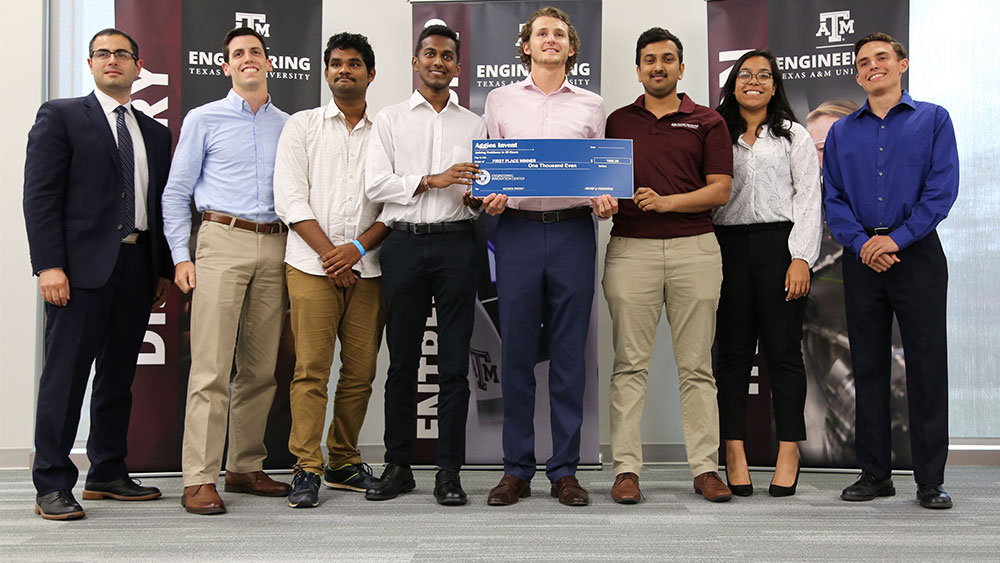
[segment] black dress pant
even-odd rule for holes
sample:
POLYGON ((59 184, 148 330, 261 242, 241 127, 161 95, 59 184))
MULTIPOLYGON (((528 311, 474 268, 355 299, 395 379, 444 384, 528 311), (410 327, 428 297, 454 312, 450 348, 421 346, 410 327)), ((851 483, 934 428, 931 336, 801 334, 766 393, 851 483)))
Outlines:
POLYGON ((465 458, 465 432, 470 392, 468 380, 469 364, 469 344, 473 329, 477 281, 475 232, 471 230, 417 235, 406 231, 393 230, 381 246, 382 289, 387 305, 386 338, 390 356, 385 392, 385 462, 410 467, 416 432, 416 405, 417 379, 426 322, 433 297, 437 316, 437 369, 439 389, 438 410, 437 466, 459 470, 465 458))
POLYGON ((948 274, 946 258, 935 231, 896 254, 900 260, 886 272, 878 273, 861 263, 853 252, 845 248, 843 263, 846 310, 856 397, 855 437, 858 462, 861 469, 880 479, 889 478, 891 469, 891 418, 890 407, 891 339, 893 314, 898 321, 905 357, 910 440, 915 481, 919 484, 942 485, 948 450, 948 376, 946 311, 948 274))
POLYGON ((806 383, 801 347, 802 326, 807 296, 786 302, 785 276, 791 260, 788 248, 788 238, 792 223, 765 223, 748 225, 715 227, 722 255, 723 279, 717 317, 716 339, 718 350, 715 373, 718 392, 721 438, 731 440, 745 440, 747 424, 747 404, 752 365, 759 340, 769 375, 777 438, 781 441, 800 441, 806 438, 804 418, 806 383))
POLYGON ((64 308, 45 304, 46 321, 44 347, 44 364, 39 383, 35 428, 35 455, 32 476, 38 495, 44 495, 57 490, 72 490, 78 478, 78 470, 69 457, 77 432, 82 404, 92 365, 96 359, 91 402, 90 431, 86 452, 91 463, 87 482, 107 482, 126 476, 127 434, 132 403, 131 386, 153 299, 151 253, 147 237, 141 237, 138 245, 122 244, 114 270, 104 286, 96 289, 73 287, 70 271, 70 300, 64 308))

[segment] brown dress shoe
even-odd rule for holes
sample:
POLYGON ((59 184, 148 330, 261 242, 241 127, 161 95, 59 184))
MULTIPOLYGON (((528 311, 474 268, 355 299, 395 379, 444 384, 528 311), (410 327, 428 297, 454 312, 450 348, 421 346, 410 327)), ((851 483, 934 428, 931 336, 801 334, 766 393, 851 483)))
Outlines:
POLYGON ((225 477, 225 481, 224 492, 247 493, 262 496, 269 496, 274 497, 287 496, 290 491, 290 485, 285 483, 272 480, 267 474, 262 471, 256 471, 245 473, 236 473, 227 471, 225 477))
POLYGON ((702 473, 694 478, 694 487, 695 493, 702 495, 707 500, 714 502, 723 502, 731 500, 733 494, 715 471, 702 473))
POLYGON ((530 483, 523 480, 513 475, 505 474, 501 479, 497 486, 492 489, 488 496, 487 504, 493 506, 505 506, 517 503, 520 498, 525 498, 530 496, 530 483))
POLYGON ((585 506, 589 504, 589 495, 586 489, 582 487, 574 475, 567 475, 553 483, 550 493, 552 497, 557 497, 560 503, 569 506, 585 506))
POLYGON ((623 504, 636 504, 642 500, 642 495, 638 483, 638 477, 635 473, 625 472, 616 476, 616 479, 611 491, 611 497, 615 502, 623 504))
POLYGON ((189 513, 206 515, 215 514, 221 514, 226 512, 225 504, 217 492, 215 484, 210 483, 185 487, 183 495, 181 499, 181 503, 189 513))

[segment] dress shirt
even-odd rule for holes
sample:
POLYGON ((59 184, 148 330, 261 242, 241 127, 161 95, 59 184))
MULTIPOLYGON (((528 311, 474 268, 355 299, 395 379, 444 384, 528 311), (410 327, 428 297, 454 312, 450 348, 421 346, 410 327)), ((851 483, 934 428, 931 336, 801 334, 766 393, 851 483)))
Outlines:
POLYGON ((369 142, 366 170, 366 194, 372 201, 384 204, 381 220, 390 226, 397 221, 416 223, 430 223, 469 220, 478 214, 463 203, 463 195, 469 189, 466 185, 456 184, 443 189, 430 189, 414 197, 422 176, 441 173, 454 164, 472 161, 472 140, 485 138, 486 128, 482 118, 459 105, 457 96, 453 90, 444 109, 439 113, 417 90, 408 100, 385 108, 375 117, 373 133, 369 142))
MULTIPOLYGON (((562 138, 604 138, 606 118, 603 100, 599 95, 573 85, 565 80, 560 88, 550 94, 546 94, 536 86, 530 75, 526 79, 491 91, 487 96, 484 116, 490 138, 497 139, 562 138)), ((553 210, 591 205, 589 198, 510 198, 506 206, 527 210, 553 210)))
POLYGON ((116 146, 118 145, 117 119, 116 108, 122 105, 126 106, 125 123, 132 139, 134 162, 135 213, 135 230, 145 231, 149 229, 146 205, 149 175, 148 164, 144 140, 137 121, 133 113, 131 102, 122 104, 100 90, 95 88, 94 93, 105 114, 114 137, 116 146))
POLYGON ((256 222, 266 223, 279 221, 274 209, 273 188, 274 162, 279 136, 289 115, 272 105, 270 99, 254 113, 247 102, 231 89, 227 97, 190 110, 184 119, 172 162, 169 178, 162 197, 165 233, 175 263, 191 260, 189 246, 191 227, 190 202, 193 194, 196 209, 199 213, 212 210, 256 222))
MULTIPOLYGON (((365 174, 364 166, 372 124, 367 113, 350 131, 345 116, 333 99, 327 106, 299 112, 290 117, 283 130, 278 144, 274 178, 275 209, 278 216, 288 225, 314 219, 334 245, 341 245, 359 237, 375 223, 382 206, 371 202, 365 194, 364 182, 365 174)), ((320 256, 292 229, 287 238, 285 262, 302 272, 320 276, 325 275, 320 256)), ((356 265, 364 279, 381 275, 377 247, 368 251, 356 265)))
POLYGON ((804 127, 797 123, 786 121, 785 125, 790 128, 791 140, 774 137, 767 125, 762 126, 762 131, 753 145, 749 145, 741 135, 733 146, 734 172, 731 195, 727 204, 712 211, 715 225, 742 225, 763 223, 790 222, 794 224, 788 238, 788 247, 791 257, 803 260, 812 268, 819 255, 822 232, 822 202, 819 165, 814 142, 804 127))
POLYGON ((859 255, 862 245, 870 239, 864 228, 892 227, 891 238, 901 250, 928 235, 947 215, 957 196, 959 181, 959 163, 953 125, 945 108, 926 102, 915 102, 904 89, 900 102, 890 110, 883 119, 872 113, 867 102, 856 112, 835 122, 826 139, 823 168, 827 222, 834 237, 859 255))

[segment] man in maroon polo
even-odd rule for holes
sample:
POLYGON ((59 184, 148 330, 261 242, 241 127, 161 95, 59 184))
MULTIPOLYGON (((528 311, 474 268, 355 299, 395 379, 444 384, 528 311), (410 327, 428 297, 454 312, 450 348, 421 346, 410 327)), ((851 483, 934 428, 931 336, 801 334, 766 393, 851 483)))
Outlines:
POLYGON ((680 396, 687 457, 693 474, 695 491, 714 503, 730 500, 732 493, 718 476, 719 424, 715 382, 710 358, 722 278, 721 255, 712 227, 711 209, 729 201, 733 169, 731 141, 724 120, 712 109, 695 104, 686 94, 677 94, 677 82, 683 77, 683 48, 678 38, 662 28, 651 28, 639 37, 636 50, 637 73, 645 91, 634 103, 612 112, 607 121, 607 138, 633 139, 635 190, 632 200, 621 200, 607 249, 603 286, 613 322, 614 363, 611 384, 611 442, 616 478, 611 495, 616 502, 631 504, 641 501, 638 479, 642 464, 640 426, 647 377, 657 326, 664 304, 670 324, 680 384, 680 396))

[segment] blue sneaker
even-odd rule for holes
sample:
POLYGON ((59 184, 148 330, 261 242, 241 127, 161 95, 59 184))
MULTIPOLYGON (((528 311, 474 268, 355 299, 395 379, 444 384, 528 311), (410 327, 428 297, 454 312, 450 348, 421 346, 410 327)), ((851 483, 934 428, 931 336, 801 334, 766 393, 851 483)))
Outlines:
POLYGON ((365 463, 359 463, 357 464, 345 464, 335 468, 327 466, 324 472, 323 479, 323 484, 330 488, 358 492, 364 492, 375 485, 378 480, 372 474, 370 466, 365 463))
POLYGON ((317 506, 319 502, 320 475, 299 469, 294 474, 288 498, 288 505, 293 508, 308 508, 317 506))

